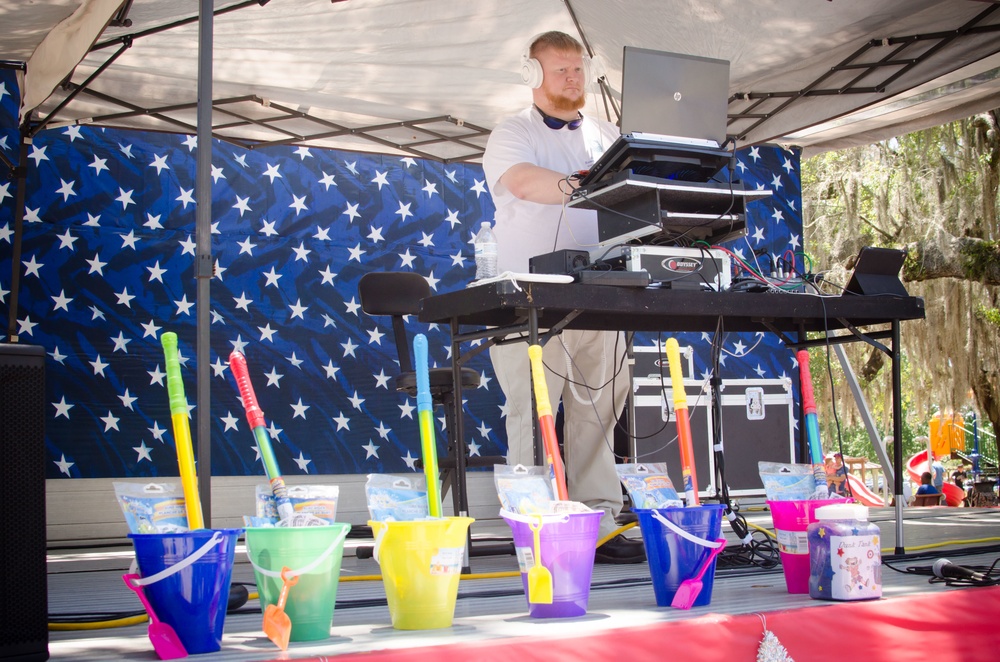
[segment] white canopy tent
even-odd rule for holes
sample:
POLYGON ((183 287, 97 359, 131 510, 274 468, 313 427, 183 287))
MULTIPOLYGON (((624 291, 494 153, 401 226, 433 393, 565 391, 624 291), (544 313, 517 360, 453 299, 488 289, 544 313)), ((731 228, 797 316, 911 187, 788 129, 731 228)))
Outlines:
MULTIPOLYGON (((556 28, 578 36, 604 67, 605 75, 589 109, 615 120, 620 91, 622 47, 628 45, 725 59, 731 62, 730 132, 740 146, 769 141, 803 146, 807 153, 867 142, 970 115, 1000 105, 1000 0, 561 0, 471 0, 462 4, 423 0, 215 0, 213 133, 242 144, 282 142, 453 160, 477 160, 492 126, 527 103, 529 96, 519 79, 520 56, 532 34, 556 28)), ((194 133, 196 124, 198 44, 198 0, 50 0, 43 2, 0 0, 0 58, 13 67, 23 62, 22 111, 33 129, 76 123, 194 133)))

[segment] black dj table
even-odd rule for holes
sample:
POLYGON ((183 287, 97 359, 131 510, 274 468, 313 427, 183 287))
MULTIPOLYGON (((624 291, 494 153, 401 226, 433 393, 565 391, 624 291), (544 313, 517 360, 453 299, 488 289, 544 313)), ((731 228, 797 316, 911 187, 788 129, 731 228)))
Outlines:
MULTIPOLYGON (((902 551, 901 519, 903 466, 901 439, 902 421, 900 386, 900 322, 925 318, 924 299, 916 297, 847 294, 835 296, 785 292, 719 292, 647 287, 625 287, 572 283, 549 283, 502 280, 438 295, 422 300, 421 322, 449 324, 452 332, 452 353, 455 384, 460 386, 459 371, 463 363, 493 344, 513 341, 539 343, 564 329, 670 332, 765 332, 777 334, 788 347, 794 349, 849 342, 866 342, 886 353, 891 358, 894 440, 894 466, 898 549, 902 551), (475 339, 489 339, 463 351, 462 346, 475 339)), ((451 440, 463 439, 462 416, 457 417, 451 440)), ((460 502, 466 504, 463 465, 459 468, 460 502)), ((457 453, 460 465, 463 454, 457 453)))

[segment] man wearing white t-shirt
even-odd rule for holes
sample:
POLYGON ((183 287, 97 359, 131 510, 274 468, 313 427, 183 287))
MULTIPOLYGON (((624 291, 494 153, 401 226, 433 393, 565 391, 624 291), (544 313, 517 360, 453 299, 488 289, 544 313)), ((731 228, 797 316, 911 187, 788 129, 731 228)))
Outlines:
MULTIPOLYGON (((495 229, 498 246, 498 272, 528 273, 528 257, 564 249, 588 250, 597 243, 596 212, 565 207, 574 186, 573 173, 588 169, 620 134, 614 124, 580 113, 585 104, 589 63, 578 40, 562 32, 546 32, 536 37, 528 47, 521 76, 532 89, 532 106, 500 123, 492 132, 482 162, 496 208, 495 229)), ((561 398, 564 416, 563 440, 569 498, 605 512, 600 529, 602 539, 616 529, 615 518, 623 507, 621 487, 615 468, 613 433, 628 394, 628 371, 624 369, 625 341, 621 332, 566 330, 546 343, 543 353, 547 385, 554 410, 561 398)), ((489 349, 497 380, 507 399, 508 464, 534 465, 530 366, 525 344, 511 343, 489 349)), ((616 536, 597 549, 597 563, 637 563, 646 560, 642 541, 616 536)))

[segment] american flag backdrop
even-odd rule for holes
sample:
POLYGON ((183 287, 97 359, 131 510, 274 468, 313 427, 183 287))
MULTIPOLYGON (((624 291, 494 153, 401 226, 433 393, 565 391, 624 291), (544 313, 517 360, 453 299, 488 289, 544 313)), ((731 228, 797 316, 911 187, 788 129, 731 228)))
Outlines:
MULTIPOLYGON (((360 309, 356 283, 371 270, 410 270, 425 276, 437 293, 463 288, 474 274, 471 239, 480 222, 494 217, 481 166, 292 146, 246 150, 221 141, 212 144, 212 252, 217 271, 211 281, 212 475, 264 475, 227 362, 234 347, 243 350, 282 472, 289 474, 401 473, 415 470, 420 451, 415 402, 392 389, 396 353, 387 319, 367 317, 360 309)), ((195 154, 199 147, 194 136, 77 127, 43 130, 29 148, 22 254, 18 265, 12 265, 14 181, 6 170, 0 176, 0 310, 6 331, 13 267, 21 274, 16 326, 21 343, 43 346, 46 352, 46 445, 48 478, 100 478, 174 476, 178 475, 160 334, 177 332, 187 401, 195 403, 195 154)), ((798 153, 768 146, 740 150, 737 166, 746 185, 774 190, 774 197, 750 205, 747 236, 726 246, 746 259, 755 251, 766 266, 789 251, 802 252, 798 153)), ((773 337, 730 333, 723 338, 723 378, 798 377, 794 356, 773 337)), ((474 455, 504 454, 503 400, 485 353, 470 364, 484 377, 480 388, 466 394, 467 441, 474 455)), ((17 162, 17 87, 11 71, 0 71, 0 152, 17 162)), ((428 335, 432 365, 449 364, 448 329, 417 324, 412 329, 428 335)), ((708 334, 684 334, 679 342, 695 346, 696 370, 705 375, 710 354, 708 334)), ((437 411, 439 445, 445 443, 441 411, 437 411)))

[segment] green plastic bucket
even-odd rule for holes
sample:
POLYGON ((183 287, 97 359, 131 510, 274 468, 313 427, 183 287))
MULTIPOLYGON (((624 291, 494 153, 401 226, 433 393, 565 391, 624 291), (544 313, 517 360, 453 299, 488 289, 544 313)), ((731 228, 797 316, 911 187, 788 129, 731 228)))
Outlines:
POLYGON ((282 588, 281 569, 287 566, 290 570, 289 576, 299 576, 299 581, 289 590, 284 610, 292 623, 289 641, 314 641, 329 638, 339 579, 345 538, 351 528, 349 524, 336 523, 326 526, 296 527, 246 527, 246 551, 254 570, 262 612, 269 605, 276 605, 282 588))

